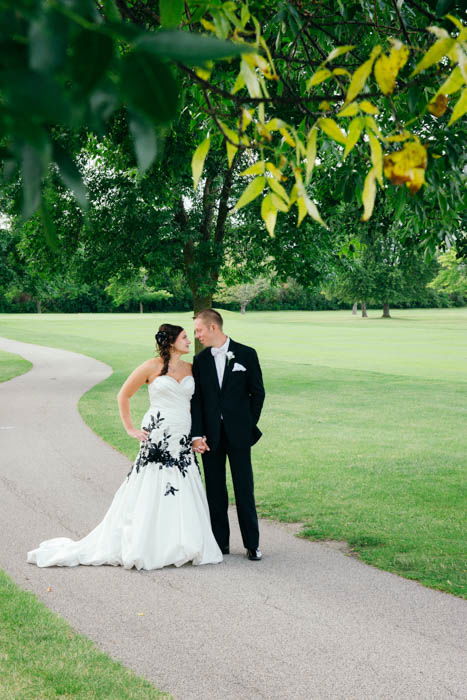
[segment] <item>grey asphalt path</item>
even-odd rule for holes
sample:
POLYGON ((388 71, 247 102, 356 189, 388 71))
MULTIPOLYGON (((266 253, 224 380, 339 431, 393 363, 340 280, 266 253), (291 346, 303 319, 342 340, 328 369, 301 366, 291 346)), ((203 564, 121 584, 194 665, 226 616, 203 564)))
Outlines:
POLYGON ((0 348, 27 357, 35 365, 30 372, 0 385, 0 565, 23 588, 31 591, 109 654, 178 699, 286 699, 467 698, 465 654, 466 602, 366 565, 327 546, 296 538, 287 527, 267 521, 261 521, 263 561, 256 564, 245 559, 234 516, 232 552, 222 564, 143 572, 110 567, 90 567, 41 569, 26 563, 26 552, 44 539, 59 536, 82 537, 101 519, 129 468, 128 460, 87 429, 76 408, 80 395, 112 372, 106 365, 78 354, 0 338, 0 348))

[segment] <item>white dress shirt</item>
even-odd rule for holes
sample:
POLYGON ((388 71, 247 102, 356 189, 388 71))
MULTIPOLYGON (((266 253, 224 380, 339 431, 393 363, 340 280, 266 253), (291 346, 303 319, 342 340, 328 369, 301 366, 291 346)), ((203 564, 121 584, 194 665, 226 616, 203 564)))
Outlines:
POLYGON ((226 364, 227 354, 230 339, 231 338, 227 337, 225 343, 221 347, 217 348, 211 348, 211 352, 214 356, 219 385, 221 387, 226 364))

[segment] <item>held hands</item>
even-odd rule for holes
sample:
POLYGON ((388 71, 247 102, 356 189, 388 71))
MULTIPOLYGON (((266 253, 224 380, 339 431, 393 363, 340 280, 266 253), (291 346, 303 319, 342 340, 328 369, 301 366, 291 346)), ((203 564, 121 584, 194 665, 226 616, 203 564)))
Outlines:
POLYGON ((149 436, 148 432, 144 430, 133 428, 131 428, 126 431, 129 436, 134 438, 141 442, 142 440, 143 442, 147 440, 149 436))
POLYGON ((192 441, 192 448, 194 452, 202 454, 207 451, 211 451, 206 441, 206 437, 204 436, 203 438, 199 438, 195 440, 192 441))

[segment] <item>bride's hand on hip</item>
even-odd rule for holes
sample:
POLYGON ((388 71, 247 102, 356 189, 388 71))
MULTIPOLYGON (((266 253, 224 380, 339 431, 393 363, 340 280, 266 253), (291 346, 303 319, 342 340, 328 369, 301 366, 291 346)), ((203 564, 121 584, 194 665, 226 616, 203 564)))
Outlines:
POLYGON ((134 438, 141 442, 142 440, 143 442, 147 440, 149 436, 148 432, 144 430, 132 428, 127 430, 127 433, 129 436, 134 438))

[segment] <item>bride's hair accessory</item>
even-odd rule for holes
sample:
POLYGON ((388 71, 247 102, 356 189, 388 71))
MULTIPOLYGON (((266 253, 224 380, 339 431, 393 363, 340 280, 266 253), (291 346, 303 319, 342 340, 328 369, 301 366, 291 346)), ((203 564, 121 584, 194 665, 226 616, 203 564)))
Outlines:
POLYGON ((159 330, 155 335, 156 342, 160 345, 166 344, 169 338, 167 332, 163 330, 159 330))

